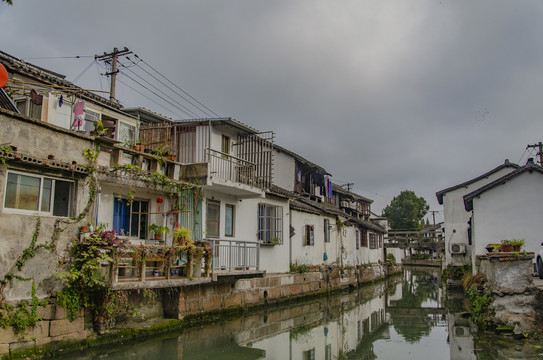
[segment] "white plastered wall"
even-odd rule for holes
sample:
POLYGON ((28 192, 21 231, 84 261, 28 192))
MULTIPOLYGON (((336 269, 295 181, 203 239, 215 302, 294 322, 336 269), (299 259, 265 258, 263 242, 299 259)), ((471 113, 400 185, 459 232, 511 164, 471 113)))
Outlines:
POLYGON ((444 220, 446 255, 446 263, 452 265, 465 265, 471 263, 471 248, 468 243, 468 222, 471 216, 471 212, 466 211, 464 205, 463 196, 478 189, 487 184, 501 177, 514 170, 513 168, 504 168, 484 179, 482 179, 467 186, 456 189, 448 192, 443 195, 444 220), (450 247, 452 243, 459 243, 466 244, 467 251, 465 255, 452 255, 450 251, 450 247))
POLYGON ((516 238, 525 240, 526 244, 524 250, 536 252, 540 250, 543 239, 543 226, 541 222, 541 210, 543 206, 543 174, 536 172, 524 172, 503 184, 486 191, 478 198, 473 198, 473 239, 475 251, 475 255, 481 255, 486 253, 486 245, 490 243, 498 243, 502 240, 516 238))

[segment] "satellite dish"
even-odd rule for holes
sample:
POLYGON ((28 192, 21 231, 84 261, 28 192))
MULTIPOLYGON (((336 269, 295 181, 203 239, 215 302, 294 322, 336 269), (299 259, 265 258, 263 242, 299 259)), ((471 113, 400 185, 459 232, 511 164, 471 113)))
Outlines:
POLYGON ((8 78, 8 74, 6 69, 0 62, 0 88, 2 88, 7 84, 8 78))

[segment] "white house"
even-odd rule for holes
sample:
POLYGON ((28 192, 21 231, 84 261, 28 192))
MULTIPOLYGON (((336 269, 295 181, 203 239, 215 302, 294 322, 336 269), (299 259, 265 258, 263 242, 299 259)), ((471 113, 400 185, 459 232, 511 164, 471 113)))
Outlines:
POLYGON ((541 248, 543 228, 541 224, 541 214, 543 207, 543 168, 530 161, 527 164, 467 194, 463 198, 466 212, 472 212, 471 229, 472 234, 473 262, 475 266, 475 256, 485 254, 485 247, 490 243, 499 243, 504 239, 525 239, 524 249, 529 252, 538 252, 541 248))
POLYGON ((474 191, 491 182, 519 168, 519 166, 511 163, 506 159, 505 162, 497 167, 477 177, 462 183, 437 192, 436 194, 439 204, 443 205, 444 211, 444 228, 445 238, 446 260, 446 265, 466 265, 471 262, 472 250, 472 244, 469 232, 470 230, 469 222, 471 217, 471 212, 465 210, 463 196, 474 191), (453 244, 457 244, 454 248, 455 251, 451 248, 453 244))

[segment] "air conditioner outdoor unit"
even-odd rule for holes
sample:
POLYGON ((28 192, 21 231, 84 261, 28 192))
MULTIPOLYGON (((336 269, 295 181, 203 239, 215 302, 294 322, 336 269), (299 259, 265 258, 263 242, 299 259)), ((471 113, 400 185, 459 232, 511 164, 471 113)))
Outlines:
POLYGON ((465 254, 466 252, 466 244, 460 243, 455 243, 451 244, 451 253, 454 254, 465 254))
POLYGON ((343 208, 348 208, 350 204, 349 205, 349 201, 341 201, 340 203, 340 207, 343 208))
POLYGON ((454 326, 453 329, 455 337, 468 337, 470 336, 470 332, 469 327, 463 326, 454 326))

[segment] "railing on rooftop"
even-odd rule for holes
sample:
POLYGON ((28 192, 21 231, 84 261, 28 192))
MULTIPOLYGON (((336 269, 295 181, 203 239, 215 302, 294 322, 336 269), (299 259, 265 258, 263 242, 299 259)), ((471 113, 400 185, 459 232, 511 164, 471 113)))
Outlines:
POLYGON ((253 163, 231 155, 208 148, 208 156, 211 175, 219 178, 260 188, 262 184, 256 180, 256 165, 253 163))
POLYGON ((260 244, 257 242, 253 242, 233 240, 213 239, 206 240, 210 243, 213 253, 213 270, 224 270, 228 271, 241 270, 259 270, 260 254, 260 244))

